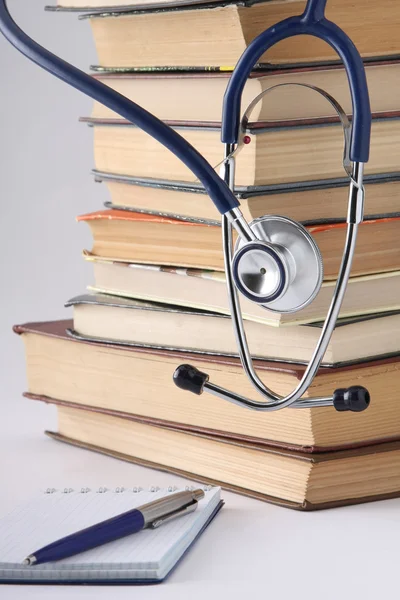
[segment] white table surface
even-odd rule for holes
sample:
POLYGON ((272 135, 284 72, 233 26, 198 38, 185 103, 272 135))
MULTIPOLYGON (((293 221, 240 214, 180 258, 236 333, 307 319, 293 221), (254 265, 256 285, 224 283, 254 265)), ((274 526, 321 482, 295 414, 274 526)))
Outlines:
MULTIPOLYGON (((244 598, 250 595, 279 600, 334 600, 363 600, 398 596, 398 544, 400 525, 400 499, 310 513, 303 513, 273 506, 224 492, 225 507, 166 582, 160 585, 140 587, 0 586, 0 599, 45 598, 115 598, 165 599, 244 598)), ((182 479, 58 443, 45 437, 42 430, 56 427, 55 408, 16 398, 12 408, 0 422, 0 478, 1 484, 0 515, 17 502, 33 496, 45 487, 163 485, 183 483, 182 479)))

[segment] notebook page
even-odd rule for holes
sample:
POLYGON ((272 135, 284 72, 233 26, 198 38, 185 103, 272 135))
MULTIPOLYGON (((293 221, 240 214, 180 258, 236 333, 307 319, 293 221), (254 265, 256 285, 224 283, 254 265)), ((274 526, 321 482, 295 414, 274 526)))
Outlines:
POLYGON ((195 512, 171 521, 154 530, 147 529, 135 534, 60 561, 30 567, 21 564, 25 557, 44 546, 74 532, 174 492, 183 490, 174 488, 142 490, 137 488, 118 488, 110 490, 103 488, 93 491, 84 488, 77 491, 66 489, 43 494, 31 503, 17 507, 8 515, 0 519, 0 579, 62 580, 75 579, 87 580, 94 579, 155 579, 164 577, 179 559, 203 527, 217 507, 220 500, 220 488, 205 488, 205 495, 195 512))

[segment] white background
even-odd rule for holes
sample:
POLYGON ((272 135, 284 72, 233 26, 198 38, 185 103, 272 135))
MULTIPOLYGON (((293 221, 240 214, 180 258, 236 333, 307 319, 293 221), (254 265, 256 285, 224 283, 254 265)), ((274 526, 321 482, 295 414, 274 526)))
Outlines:
MULTIPOLYGON (((106 198, 106 189, 93 183, 90 173, 93 164, 91 131, 79 122, 77 117, 90 114, 91 101, 37 68, 0 39, 0 174, 1 196, 0 265, 0 336, 0 514, 46 487, 117 485, 163 485, 181 481, 176 478, 61 445, 46 438, 42 431, 56 428, 55 409, 20 398, 26 384, 22 342, 11 331, 13 324, 26 321, 64 318, 69 314, 62 305, 70 296, 83 292, 90 275, 81 258, 81 249, 90 246, 90 237, 84 224, 75 224, 75 215, 99 209, 106 198)), ((0 586, 0 598, 72 598, 74 594, 81 598, 200 599, 257 597, 278 600, 359 600, 399 596, 398 547, 400 515, 400 499, 309 514, 295 512, 225 493, 226 506, 169 580, 160 586, 134 588, 46 587, 0 586)), ((9 0, 10 9, 17 20, 35 39, 83 69, 96 62, 89 25, 73 15, 43 13, 43 0, 9 0)))

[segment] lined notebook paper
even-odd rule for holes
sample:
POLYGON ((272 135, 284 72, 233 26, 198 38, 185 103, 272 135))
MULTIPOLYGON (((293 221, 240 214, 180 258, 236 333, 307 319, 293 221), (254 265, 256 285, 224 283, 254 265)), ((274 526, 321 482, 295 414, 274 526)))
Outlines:
POLYGON ((113 489, 101 488, 95 490, 66 488, 61 490, 47 489, 34 502, 16 507, 12 512, 0 519, 0 582, 53 583, 67 582, 145 583, 162 581, 208 524, 221 507, 220 488, 205 488, 205 496, 199 503, 197 511, 171 521, 154 530, 146 529, 138 533, 57 562, 30 566, 21 565, 24 558, 36 550, 58 539, 89 526, 182 489, 172 487, 165 489, 117 488, 113 489))

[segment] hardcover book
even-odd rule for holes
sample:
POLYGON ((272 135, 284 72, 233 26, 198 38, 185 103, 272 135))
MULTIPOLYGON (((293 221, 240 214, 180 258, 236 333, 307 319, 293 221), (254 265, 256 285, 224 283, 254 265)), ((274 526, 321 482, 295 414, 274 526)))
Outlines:
MULTIPOLYGON (((335 119, 320 119, 309 122, 291 121, 284 123, 260 123, 248 129, 250 143, 244 146, 236 156, 235 181, 237 186, 257 186, 308 183, 316 180, 329 182, 337 178, 346 178, 343 166, 343 129, 335 119)), ((93 124, 95 160, 96 170, 141 178, 154 178, 171 182, 180 181, 193 186, 200 183, 189 169, 167 149, 138 128, 126 122, 121 124, 99 123, 93 124)), ((396 112, 372 120, 371 157, 366 166, 366 174, 370 176, 390 173, 395 175, 400 173, 400 113, 396 112)), ((220 140, 220 128, 202 127, 192 123, 183 123, 173 128, 198 150, 212 166, 216 167, 223 160, 223 145, 220 140)))
MULTIPOLYGON (((237 348, 231 321, 226 315, 204 312, 192 309, 121 298, 117 296, 86 294, 72 299, 65 305, 73 307, 74 327, 70 333, 79 338, 97 341, 112 341, 135 346, 145 346, 230 356, 237 356, 237 348)), ((400 351, 400 342, 395 333, 400 324, 400 312, 393 312, 339 320, 321 363, 327 365, 350 364, 366 361, 372 357, 396 354, 400 351)), ((254 356, 263 359, 302 362, 308 362, 320 336, 323 323, 280 328, 247 321, 246 334, 254 356)))
MULTIPOLYGON (((131 262, 179 266, 224 271, 221 235, 221 228, 217 225, 205 224, 128 211, 106 210, 79 216, 78 221, 86 222, 90 226, 94 241, 91 255, 107 259, 131 262)), ((380 219, 364 221, 359 228, 356 251, 352 267, 352 276, 397 270, 400 263, 400 249, 397 243, 400 230, 400 216, 380 219)), ((309 232, 315 240, 322 254, 325 280, 336 279, 339 270, 346 234, 346 223, 307 225, 309 232)))
MULTIPOLYGON (((95 73, 94 77, 145 108, 162 120, 172 122, 197 122, 203 124, 212 124, 216 126, 220 123, 223 98, 231 73, 227 72, 150 72, 122 73, 118 72, 95 73)), ((349 116, 352 112, 351 99, 348 87, 346 74, 343 65, 318 66, 311 67, 299 67, 253 71, 245 85, 242 97, 242 113, 256 96, 275 85, 285 85, 266 94, 254 108, 251 115, 250 124, 258 122, 286 121, 292 119, 311 119, 337 116, 336 112, 326 99, 316 92, 298 85, 289 87, 286 84, 307 84, 323 89, 336 99, 349 116)), ((400 61, 394 59, 385 61, 374 61, 365 65, 371 104, 375 113, 386 113, 398 110, 397 93, 400 74, 400 61)), ((120 120, 120 116, 100 103, 95 101, 91 117, 97 120, 115 119, 120 120)))
MULTIPOLYGON (((278 1, 272 2, 225 4, 218 2, 197 6, 192 4, 179 8, 160 5, 149 10, 121 11, 94 13, 90 19, 98 55, 98 62, 102 67, 115 68, 184 66, 234 66, 251 41, 267 28, 286 18, 303 12, 306 0, 278 1)), ((327 17, 339 25, 351 38, 363 57, 395 56, 399 54, 398 45, 399 12, 393 0, 383 0, 366 5, 363 0, 356 1, 363 15, 360 19, 355 4, 344 0, 331 0, 327 6, 327 17)), ((275 46, 260 58, 260 63, 286 64, 337 61, 339 57, 329 45, 316 38, 296 36, 275 46)))
POLYGON ((175 429, 144 424, 133 418, 119 418, 77 408, 58 406, 58 432, 50 433, 51 437, 78 446, 157 469, 175 473, 214 485, 220 485, 226 489, 292 508, 304 510, 313 510, 400 496, 400 442, 373 445, 351 450, 344 450, 310 455, 299 452, 241 442, 235 442, 202 434, 189 434, 175 429))
MULTIPOLYGON (((179 364, 189 363, 207 374, 216 385, 234 390, 239 394, 257 401, 260 397, 247 378, 238 358, 216 355, 117 344, 109 341, 101 343, 88 340, 77 340, 66 333, 74 326, 71 320, 24 324, 15 328, 24 343, 26 354, 28 388, 27 397, 70 406, 80 405, 86 410, 94 410, 117 417, 127 417, 131 415, 147 424, 157 424, 181 430, 270 446, 276 445, 301 452, 314 453, 357 447, 400 439, 400 404, 397 399, 400 382, 400 354, 384 358, 376 358, 350 366, 322 367, 304 397, 329 396, 336 389, 354 383, 365 386, 371 394, 371 405, 361 415, 349 412, 340 413, 330 408, 285 409, 268 413, 242 409, 234 404, 222 401, 206 393, 200 396, 189 395, 174 385, 172 375, 179 364)), ((305 365, 255 359, 255 368, 264 382, 280 395, 286 395, 297 386, 305 371, 305 365)))
MULTIPOLYGON (((235 193, 241 204, 241 209, 246 219, 250 220, 269 214, 282 214, 304 223, 324 223, 345 221, 348 201, 347 192, 349 182, 347 176, 333 180, 262 186, 235 186, 235 193)), ((96 182, 104 182, 109 191, 111 200, 106 202, 106 207, 121 210, 128 210, 181 219, 216 223, 220 222, 220 215, 201 185, 119 175, 93 170, 96 182)), ((399 215, 400 174, 385 173, 378 176, 365 176, 366 191, 365 219, 373 219, 399 215)))
MULTIPOLYGON (((87 260, 93 266, 94 284, 89 286, 89 290, 98 293, 185 307, 224 314, 230 314, 227 295, 225 275, 218 271, 210 271, 172 267, 136 264, 113 261, 87 256, 87 260)), ((341 310, 340 317, 346 317, 400 310, 400 271, 350 278, 341 310)), ((240 300, 244 319, 275 326, 296 325, 324 320, 331 301, 336 280, 323 282, 320 292, 310 305, 295 313, 283 313, 273 312, 249 300, 243 296, 240 300)))

